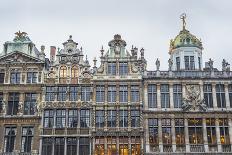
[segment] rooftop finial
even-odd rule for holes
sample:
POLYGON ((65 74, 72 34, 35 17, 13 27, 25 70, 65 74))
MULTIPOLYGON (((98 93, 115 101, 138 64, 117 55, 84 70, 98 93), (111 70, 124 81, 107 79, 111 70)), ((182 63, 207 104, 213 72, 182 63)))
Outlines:
POLYGON ((183 26, 182 24, 183 27, 183 30, 185 30, 186 24, 186 13, 182 13, 180 17, 180 18, 182 21, 183 26))
POLYGON ((72 40, 72 35, 69 35, 69 40, 72 40))

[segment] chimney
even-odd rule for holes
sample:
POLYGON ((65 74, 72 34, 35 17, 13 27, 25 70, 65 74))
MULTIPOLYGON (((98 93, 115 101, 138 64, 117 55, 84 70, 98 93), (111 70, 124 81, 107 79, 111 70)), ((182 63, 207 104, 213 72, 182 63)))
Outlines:
POLYGON ((50 61, 53 62, 55 61, 56 51, 56 47, 54 46, 50 46, 50 61))

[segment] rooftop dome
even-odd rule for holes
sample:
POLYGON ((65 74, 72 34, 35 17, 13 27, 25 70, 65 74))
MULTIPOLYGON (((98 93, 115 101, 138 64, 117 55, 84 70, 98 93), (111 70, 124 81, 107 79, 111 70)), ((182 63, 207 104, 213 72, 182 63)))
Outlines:
POLYGON ((175 49, 181 47, 196 47, 200 49, 203 49, 202 43, 200 39, 199 39, 195 36, 192 34, 185 28, 186 24, 185 20, 186 16, 184 13, 182 16, 181 14, 181 18, 183 21, 183 28, 175 38, 176 39, 171 39, 170 43, 170 47, 169 52, 170 53, 175 49))

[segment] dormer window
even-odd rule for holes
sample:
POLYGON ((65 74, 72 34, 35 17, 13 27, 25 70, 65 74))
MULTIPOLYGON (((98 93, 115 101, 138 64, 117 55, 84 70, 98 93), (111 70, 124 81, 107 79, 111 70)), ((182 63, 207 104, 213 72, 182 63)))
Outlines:
POLYGON ((194 70, 195 68, 194 56, 186 56, 184 57, 185 63, 185 69, 188 70, 194 70))
POLYGON ((127 75, 128 73, 128 63, 124 62, 120 62, 122 63, 119 63, 119 75, 127 75))
POLYGON ((108 63, 108 74, 111 75, 116 75, 116 63, 108 63))
POLYGON ((72 53, 72 49, 68 49, 68 53, 72 53))

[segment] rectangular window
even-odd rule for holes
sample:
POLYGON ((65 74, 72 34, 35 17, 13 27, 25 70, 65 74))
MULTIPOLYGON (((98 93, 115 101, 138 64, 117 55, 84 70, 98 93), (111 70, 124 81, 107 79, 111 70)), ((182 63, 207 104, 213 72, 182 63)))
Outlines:
POLYGON ((21 76, 20 72, 11 72, 11 84, 20 84, 20 76, 21 76))
POLYGON ((178 72, 180 69, 180 57, 176 57, 176 66, 178 72))
POLYGON ((108 89, 108 102, 112 102, 110 103, 115 102, 116 102, 116 86, 109 86, 108 89))
POLYGON ((90 153, 90 142, 89 138, 80 137, 79 142, 79 155, 89 155, 90 153))
POLYGON ((3 94, 4 93, 0 92, 0 112, 2 109, 3 104, 2 106, 3 103, 3 94))
POLYGON ((206 104, 208 108, 213 108, 213 104, 212 89, 212 85, 210 84, 204 84, 203 89, 204 93, 204 97, 205 103, 206 104))
POLYGON ((19 93, 9 93, 8 104, 7 115, 17 115, 19 103, 19 93))
POLYGON ((14 150, 15 145, 16 133, 16 127, 5 127, 5 131, 4 142, 4 152, 13 152, 14 150))
POLYGON ((116 75, 116 63, 108 63, 108 74, 111 75, 116 75))
POLYGON ((119 99, 120 103, 127 103, 128 101, 128 87, 126 86, 120 86, 119 91, 119 99))
POLYGON ((151 108, 157 108, 157 89, 156 85, 152 84, 150 85, 148 85, 148 107, 151 108))
POLYGON ((42 138, 42 155, 52 155, 52 150, 53 142, 53 138, 49 137, 46 137, 42 138))
POLYGON ((90 101, 91 95, 91 88, 89 86, 83 87, 85 86, 81 87, 81 101, 85 101, 84 102, 90 101))
POLYGON ((182 106, 182 85, 180 84, 174 84, 173 87, 173 96, 174 104, 174 108, 181 108, 182 106))
POLYGON ((64 155, 65 140, 63 137, 61 138, 55 138, 54 153, 56 155, 64 155))
POLYGON ((202 123, 202 119, 198 118, 189 118, 188 121, 189 138, 189 143, 192 144, 203 144, 203 132, 202 123))
POLYGON ((201 58, 199 56, 198 59, 199 70, 201 70, 201 58))
POLYGON ((48 86, 47 88, 46 86, 46 90, 45 99, 47 101, 54 101, 55 99, 56 88, 52 86, 48 86))
POLYGON ((175 134, 176 140, 176 144, 179 145, 184 145, 185 143, 185 139, 184 124, 184 119, 175 119, 175 132, 176 136, 175 134))
POLYGON ((169 97, 170 99, 169 92, 169 85, 167 84, 161 84, 161 108, 170 108, 170 100, 169 97))
POLYGON ((211 145, 216 145, 217 143, 216 132, 215 119, 213 118, 207 118, 206 121, 206 126, 207 134, 208 144, 211 145))
POLYGON ((131 127, 140 127, 140 114, 139 110, 131 110, 131 127))
POLYGON ((216 91, 217 105, 218 108, 226 108, 225 93, 225 89, 223 84, 216 84, 216 91))
POLYGON ((25 96, 24 111, 24 115, 34 115, 35 113, 36 102, 37 98, 37 94, 33 93, 26 93, 25 96))
POLYGON ((70 93, 69 100, 72 101, 77 101, 78 99, 78 87, 72 86, 70 88, 70 93))
POLYGON ((106 112, 108 113, 107 117, 107 127, 116 127, 116 110, 110 110, 106 112))
POLYGON ((71 138, 67 138, 67 155, 77 155, 77 138, 75 137, 69 137, 71 138))
POLYGON ((104 115, 104 110, 97 110, 95 114, 95 127, 99 128, 104 127, 104 121, 105 123, 104 118, 105 118, 104 115))
POLYGON ((65 122, 66 118, 66 110, 62 109, 63 110, 56 110, 56 128, 64 128, 65 126, 65 124, 66 120, 65 122))
POLYGON ((220 118, 219 120, 220 134, 220 140, 222 145, 226 145, 230 144, 230 140, 229 131, 228 119, 226 118, 220 118))
POLYGON ((77 110, 71 109, 68 111, 68 127, 72 128, 77 127, 78 121, 78 114, 77 110))
POLYGON ((134 103, 138 103, 140 98, 139 87, 140 86, 131 86, 131 102, 134 103))
POLYGON ((86 110, 84 109, 80 111, 80 127, 89 127, 90 121, 90 115, 89 110, 86 110))
POLYGON ((67 87, 58 87, 58 91, 57 100, 60 101, 66 101, 67 93, 67 87))
POLYGON ((53 110, 45 110, 44 113, 44 127, 47 128, 52 128, 54 124, 54 114, 53 110))
POLYGON ((148 119, 149 133, 149 143, 151 147, 155 147, 153 146, 159 145, 159 141, 158 126, 158 119, 148 119))
POLYGON ((37 83, 37 72, 28 72, 27 75, 27 83, 37 83))
POLYGON ((120 62, 119 65, 119 75, 127 75, 128 73, 128 63, 124 62, 120 62))
POLYGON ((31 149, 33 141, 34 131, 33 127, 23 127, 22 130, 22 135, 21 150, 22 152, 26 152, 30 153, 31 151, 31 149))
POLYGON ((96 86, 96 103, 104 103, 105 99, 105 87, 103 86, 96 86))
POLYGON ((119 127, 128 127, 128 111, 126 110, 120 110, 119 113, 119 118, 120 116, 119 121, 119 127))
POLYGON ((0 83, 3 84, 4 82, 5 73, 0 73, 0 83))
POLYGON ((232 107, 232 84, 229 84, 228 87, 229 96, 230 104, 231 109, 232 107))
POLYGON ((164 145, 167 144, 165 145, 169 144, 172 144, 172 140, 171 129, 171 119, 162 119, 162 140, 164 145))
POLYGON ((185 64, 185 69, 188 70, 194 70, 195 68, 194 56, 184 56, 185 64))

